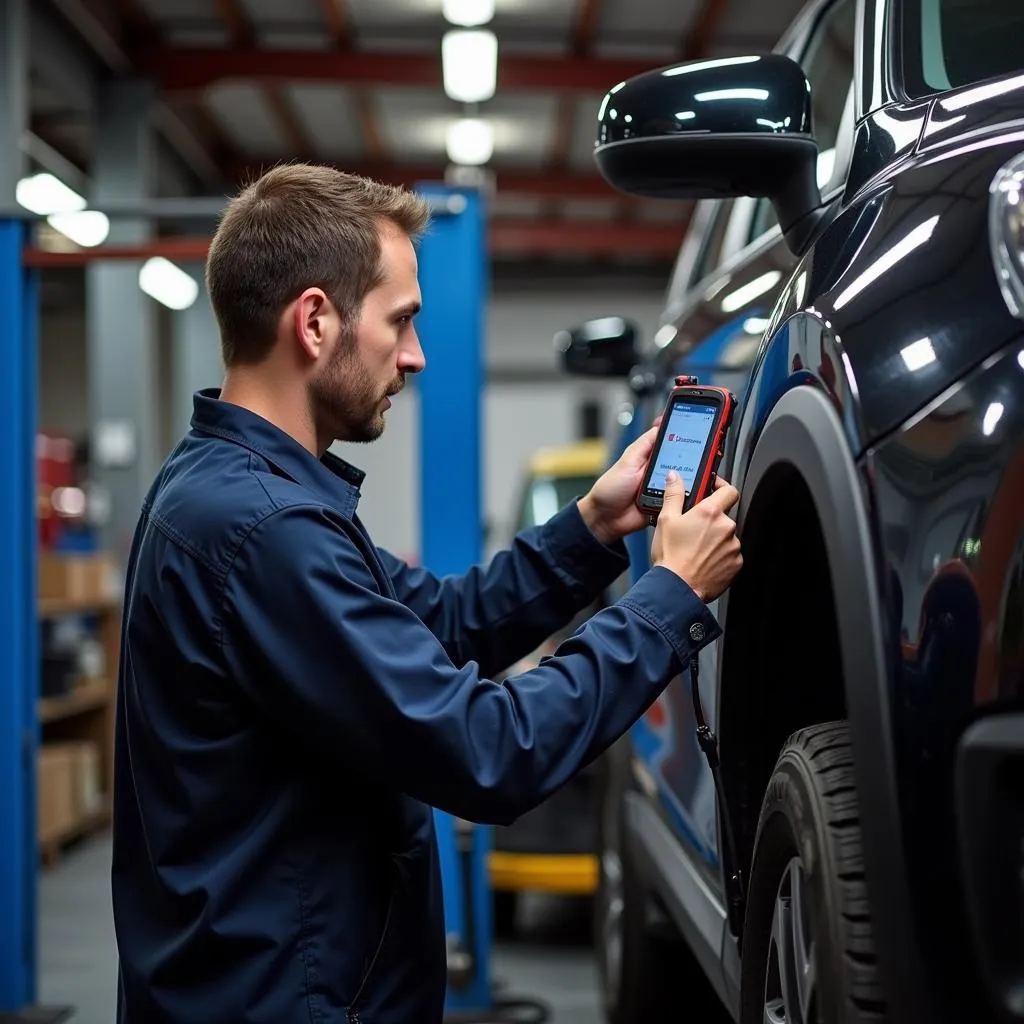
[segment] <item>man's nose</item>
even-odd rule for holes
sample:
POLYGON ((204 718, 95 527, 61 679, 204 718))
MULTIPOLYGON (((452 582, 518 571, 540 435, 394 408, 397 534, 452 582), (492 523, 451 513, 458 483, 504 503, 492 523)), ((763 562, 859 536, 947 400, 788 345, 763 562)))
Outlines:
POLYGON ((398 369, 405 373, 419 373, 425 368, 425 358, 417 335, 414 333, 409 345, 402 347, 399 354, 398 369))

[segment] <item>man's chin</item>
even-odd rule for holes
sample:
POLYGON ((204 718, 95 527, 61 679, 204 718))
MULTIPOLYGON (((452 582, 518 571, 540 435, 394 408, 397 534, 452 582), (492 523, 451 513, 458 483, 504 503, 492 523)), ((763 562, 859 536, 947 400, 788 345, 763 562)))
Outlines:
POLYGON ((386 425, 383 415, 378 415, 375 419, 370 422, 365 424, 357 431, 353 431, 353 435, 348 439, 354 443, 369 443, 378 439, 382 436, 386 425))

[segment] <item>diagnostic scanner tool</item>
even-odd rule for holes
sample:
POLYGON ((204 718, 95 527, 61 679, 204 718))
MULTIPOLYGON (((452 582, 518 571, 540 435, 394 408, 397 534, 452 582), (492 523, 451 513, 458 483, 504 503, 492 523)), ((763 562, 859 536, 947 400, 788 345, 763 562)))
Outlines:
POLYGON ((684 512, 713 491, 717 469, 723 455, 726 437, 736 405, 735 396, 725 388, 700 385, 696 377, 678 376, 669 396, 655 444, 637 496, 637 506, 653 523, 662 508, 668 471, 674 470, 680 475, 686 492, 684 512))

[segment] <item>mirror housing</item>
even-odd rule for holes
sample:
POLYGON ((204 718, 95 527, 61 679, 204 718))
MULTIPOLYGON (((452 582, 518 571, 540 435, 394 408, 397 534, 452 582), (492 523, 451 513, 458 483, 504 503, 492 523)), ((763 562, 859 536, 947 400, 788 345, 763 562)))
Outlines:
POLYGON ((618 316, 609 316, 590 320, 568 330, 561 330, 554 335, 553 343, 559 354, 562 369, 569 374, 578 376, 626 378, 637 361, 638 328, 634 322, 618 316))
POLYGON ((678 199, 719 199, 739 196, 766 197, 773 202, 781 228, 793 252, 802 252, 821 218, 821 198, 817 181, 818 148, 812 133, 811 87, 799 64, 778 53, 687 62, 653 70, 619 83, 606 94, 599 109, 594 156, 600 173, 615 189, 638 196, 678 199))

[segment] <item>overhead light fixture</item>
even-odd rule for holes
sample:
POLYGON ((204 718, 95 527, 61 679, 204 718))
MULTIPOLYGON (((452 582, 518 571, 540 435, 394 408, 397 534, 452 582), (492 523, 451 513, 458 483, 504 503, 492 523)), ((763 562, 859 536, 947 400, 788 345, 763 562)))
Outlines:
POLYGON ((743 328, 747 334, 758 336, 762 335, 767 328, 769 323, 768 318, 754 317, 749 317, 744 321, 743 328))
POLYGON ((481 26, 491 21, 494 15, 494 0, 442 0, 442 12, 444 17, 449 23, 463 27, 469 28, 481 26))
POLYGON ((84 198, 50 173, 43 172, 19 180, 16 185, 16 201, 23 207, 40 216, 68 213, 84 210, 87 202, 84 198))
POLYGON ((19 180, 16 185, 16 201, 23 207, 36 215, 46 217, 49 226, 80 247, 94 247, 105 241, 109 233, 109 220, 103 212, 86 210, 86 199, 49 172, 41 172, 19 180))
POLYGON ((476 103, 490 99, 496 91, 497 39, 493 32, 479 29, 461 30, 448 31, 442 39, 442 54, 443 86, 448 97, 457 102, 476 103))
POLYGON ((198 296, 198 284, 190 275, 163 257, 152 257, 144 263, 139 272, 139 287, 143 292, 164 305, 175 310, 184 310, 191 306, 198 296))
POLYGON ((453 122, 448 129, 446 139, 446 147, 448 158, 454 164, 477 166, 488 163, 493 153, 494 141, 493 127, 488 121, 474 118, 466 118, 453 122))
POLYGON ((47 217, 47 223, 55 230, 67 237, 78 246, 89 248, 102 244, 108 236, 110 226, 108 217, 100 211, 81 210, 76 212, 56 213, 47 217))

